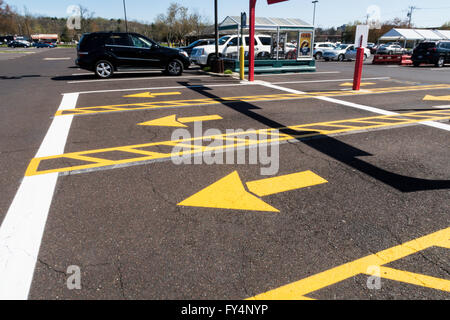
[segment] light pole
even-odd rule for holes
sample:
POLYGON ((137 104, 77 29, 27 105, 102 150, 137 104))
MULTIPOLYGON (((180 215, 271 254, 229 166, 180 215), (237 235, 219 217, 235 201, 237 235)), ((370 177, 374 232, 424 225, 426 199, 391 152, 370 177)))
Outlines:
POLYGON ((125 0, 123 0, 124 12, 125 20, 126 32, 128 32, 127 17, 126 11, 126 7, 125 0))
POLYGON ((315 21, 316 9, 316 5, 319 1, 317 0, 312 1, 313 5, 314 3, 313 19, 313 25, 315 28, 315 21))

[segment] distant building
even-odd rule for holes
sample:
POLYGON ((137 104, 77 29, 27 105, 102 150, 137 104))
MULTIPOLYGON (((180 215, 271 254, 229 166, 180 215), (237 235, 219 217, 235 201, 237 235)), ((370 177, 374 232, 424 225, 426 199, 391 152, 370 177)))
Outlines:
POLYGON ((35 42, 53 42, 51 43, 57 42, 59 41, 59 37, 58 34, 34 34, 36 35, 31 35, 32 40, 35 42))

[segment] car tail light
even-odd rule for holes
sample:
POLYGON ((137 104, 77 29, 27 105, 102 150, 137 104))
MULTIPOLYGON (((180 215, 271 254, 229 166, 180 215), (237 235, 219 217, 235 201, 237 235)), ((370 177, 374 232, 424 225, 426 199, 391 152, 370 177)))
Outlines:
POLYGON ((431 48, 429 48, 428 51, 435 52, 437 52, 437 48, 435 47, 431 48))

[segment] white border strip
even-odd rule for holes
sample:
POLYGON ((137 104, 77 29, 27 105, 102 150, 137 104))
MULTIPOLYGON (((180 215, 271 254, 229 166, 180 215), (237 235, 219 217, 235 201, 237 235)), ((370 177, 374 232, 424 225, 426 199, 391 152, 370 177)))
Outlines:
MULTIPOLYGON (((332 98, 323 96, 312 96, 312 98, 325 101, 350 107, 367 111, 379 114, 386 115, 401 115, 401 114, 386 110, 354 103, 342 100, 332 98)), ((288 88, 285 88, 274 84, 262 81, 259 81, 254 84, 259 84, 268 87, 296 94, 305 94, 305 92, 300 91, 288 88)), ((440 129, 450 131, 450 125, 438 122, 430 121, 418 122, 420 124, 440 129)))
MULTIPOLYGON (((52 200, 58 176, 58 172, 50 174, 24 177, 11 205, 0 227, 0 300, 23 300, 27 299, 31 285, 48 214, 52 200)), ((55 117, 35 157, 51 156, 63 153, 73 116, 68 117, 55 117)), ((75 108, 79 93, 64 94, 59 110, 75 108)))

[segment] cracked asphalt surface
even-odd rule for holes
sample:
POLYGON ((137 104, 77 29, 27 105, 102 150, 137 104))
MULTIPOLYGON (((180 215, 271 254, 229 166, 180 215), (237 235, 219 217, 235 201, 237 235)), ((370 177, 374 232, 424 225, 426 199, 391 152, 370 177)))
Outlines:
MULTIPOLYGON (((259 164, 175 164, 170 161, 157 161, 124 167, 59 176, 46 222, 29 294, 29 299, 245 299, 309 277, 321 272, 449 227, 450 195, 449 131, 418 124, 352 132, 310 139, 294 139, 279 145, 279 176, 310 170, 329 182, 324 184, 268 195, 262 200, 281 211, 277 213, 214 208, 181 206, 177 204, 235 171, 243 182, 269 178, 261 175, 259 164), (66 285, 67 268, 72 265, 80 266, 82 290, 69 290, 66 285)), ((0 222, 4 218, 21 183, 30 160, 34 157, 52 121, 64 93, 81 92, 75 107, 87 107, 155 101, 167 101, 287 93, 264 85, 240 85, 237 79, 204 75, 196 68, 186 71, 182 77, 169 77, 156 73, 121 73, 110 81, 100 81, 73 66, 75 50, 62 48, 41 51, 9 61, 0 61, 0 122, 0 222), (180 96, 165 96, 149 99, 122 97, 128 94, 147 92, 181 92, 180 96), (42 60, 47 58, 70 57, 72 60, 42 60)), ((132 145, 170 140, 175 128, 140 126, 135 124, 176 114, 177 118, 220 114, 222 120, 202 122, 203 131, 210 129, 262 129, 376 116, 373 112, 317 99, 272 100, 268 101, 233 102, 74 116, 65 146, 64 153, 132 145)), ((317 299, 450 299, 449 292, 383 278, 380 290, 367 289, 367 275, 359 274, 310 293, 306 297, 317 299)), ((342 84, 352 78, 354 63, 318 62, 318 73, 255 76, 259 80, 304 92, 343 90, 342 84)), ((450 84, 450 69, 375 66, 366 63, 362 77, 375 84, 362 89, 450 84)), ((340 100, 400 113, 429 110, 444 110, 445 101, 422 101, 425 95, 448 96, 448 88, 431 90, 331 97, 340 100)), ((450 249, 434 246, 387 264, 389 267, 450 281, 450 249)), ((187 131, 194 133, 194 123, 187 123, 187 131)))

